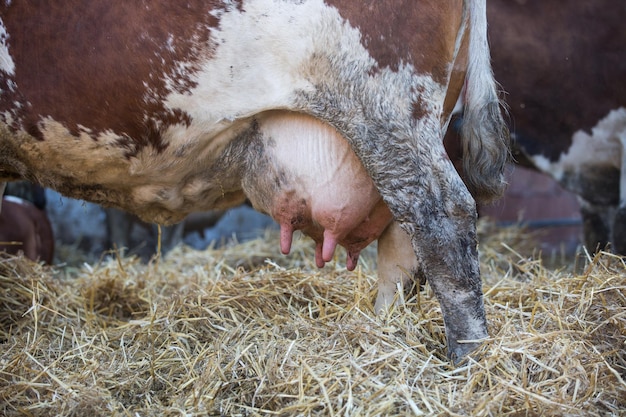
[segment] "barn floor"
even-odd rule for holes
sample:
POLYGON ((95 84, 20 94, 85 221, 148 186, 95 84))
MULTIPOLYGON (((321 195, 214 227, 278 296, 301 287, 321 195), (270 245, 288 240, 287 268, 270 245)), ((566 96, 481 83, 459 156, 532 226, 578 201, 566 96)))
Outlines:
POLYGON ((468 361, 454 368, 446 359, 443 326, 438 304, 428 286, 384 317, 374 316, 375 268, 371 251, 354 273, 345 271, 343 255, 321 271, 314 267, 312 243, 306 239, 295 240, 291 256, 279 255, 277 234, 219 250, 196 251, 180 247, 165 258, 142 264, 135 258, 114 259, 80 267, 44 267, 19 258, 0 258, 0 416, 289 416, 296 415, 351 416, 613 416, 626 415, 626 263, 623 259, 606 253, 581 260, 577 268, 547 269, 538 258, 528 255, 528 241, 522 232, 483 230, 481 251, 485 298, 491 337, 468 361))

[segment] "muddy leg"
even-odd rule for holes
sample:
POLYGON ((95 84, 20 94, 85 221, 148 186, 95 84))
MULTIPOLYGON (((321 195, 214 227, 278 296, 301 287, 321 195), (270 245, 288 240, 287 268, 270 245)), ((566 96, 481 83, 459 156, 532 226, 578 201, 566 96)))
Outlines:
POLYGON ((402 226, 413 236, 412 242, 418 254, 421 266, 441 306, 445 325, 448 348, 448 355, 454 362, 470 352, 480 344, 480 340, 487 337, 487 327, 483 302, 482 285, 480 277, 475 226, 476 216, 472 198, 467 199, 455 199, 440 203, 436 213, 431 212, 432 205, 417 204, 423 220, 417 222, 417 226, 405 221, 402 226))
POLYGON ((476 208, 474 200, 446 156, 441 142, 426 144, 416 151, 396 152, 386 158, 380 159, 387 165, 379 176, 374 176, 380 192, 397 220, 410 237, 420 267, 434 291, 442 310, 446 331, 449 358, 456 361, 476 348, 487 335, 487 327, 484 308, 476 238, 476 208))

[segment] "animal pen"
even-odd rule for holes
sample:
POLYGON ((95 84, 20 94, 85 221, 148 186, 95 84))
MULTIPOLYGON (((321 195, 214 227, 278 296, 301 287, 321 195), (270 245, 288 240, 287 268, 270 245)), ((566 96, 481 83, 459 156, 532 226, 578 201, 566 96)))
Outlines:
POLYGON ((45 267, 22 258, 6 257, 0 260, 0 414, 4 416, 383 416, 626 416, 626 265, 623 258, 606 253, 580 256, 573 267, 559 270, 548 269, 529 248, 532 237, 522 230, 507 228, 496 233, 482 221, 480 245, 482 275, 490 337, 469 359, 455 367, 446 359, 443 321, 439 306, 428 285, 407 295, 405 302, 380 318, 373 313, 376 284, 373 251, 365 255, 354 272, 345 271, 342 254, 320 271, 313 265, 313 246, 308 238, 295 240, 291 256, 280 255, 277 232, 269 232, 265 238, 201 252, 182 247, 145 265, 136 258, 108 259, 91 265, 45 267))

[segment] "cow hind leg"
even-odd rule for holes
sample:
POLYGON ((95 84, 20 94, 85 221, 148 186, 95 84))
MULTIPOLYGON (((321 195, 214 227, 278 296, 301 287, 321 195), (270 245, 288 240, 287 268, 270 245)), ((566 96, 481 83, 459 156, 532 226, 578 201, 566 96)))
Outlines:
POLYGON ((474 201, 458 177, 456 184, 456 192, 442 194, 455 197, 445 198, 425 194, 415 206, 414 218, 416 222, 405 222, 401 225, 412 237, 412 242, 420 261, 420 266, 435 294, 441 306, 445 326, 449 357, 455 362, 476 348, 487 335, 487 329, 479 267, 476 234, 476 211, 474 201))
POLYGON ((487 335, 487 326, 483 302, 482 285, 480 277, 475 225, 476 219, 475 203, 467 191, 460 193, 461 197, 435 203, 422 204, 418 206, 418 216, 423 219, 413 231, 412 223, 404 223, 403 227, 411 234, 413 245, 419 255, 420 266, 435 294, 440 304, 444 320, 448 349, 448 355, 454 363, 476 348, 487 335))
MULTIPOLYGON (((449 160, 435 157, 444 152, 442 143, 430 143, 431 149, 417 154, 409 152, 394 153, 394 157, 385 158, 384 161, 393 161, 393 165, 383 162, 384 172, 379 177, 381 194, 398 222, 410 238, 419 266, 419 271, 425 275, 440 304, 444 320, 449 356, 454 363, 475 349, 488 334, 484 308, 476 238, 476 203, 449 160)), ((389 301, 388 295, 382 298, 378 304, 389 301)))

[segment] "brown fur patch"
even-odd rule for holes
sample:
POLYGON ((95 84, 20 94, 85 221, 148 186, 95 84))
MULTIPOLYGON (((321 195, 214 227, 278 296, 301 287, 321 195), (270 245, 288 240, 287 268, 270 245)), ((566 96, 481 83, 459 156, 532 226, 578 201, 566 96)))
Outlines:
POLYGON ((442 84, 447 84, 448 65, 452 58, 449 54, 450 44, 454 43, 461 23, 463 4, 462 0, 443 2, 436 0, 406 0, 390 2, 375 0, 366 0, 357 2, 342 0, 331 0, 326 2, 338 8, 341 15, 361 31, 363 36, 362 43, 381 68, 388 67, 396 71, 401 64, 413 64, 419 73, 432 74, 434 80, 442 84), (441 25, 443 16, 450 21, 450 25, 441 25))
MULTIPOLYGON (((212 9, 222 7, 218 1, 202 1, 180 2, 152 1, 139 7, 134 3, 121 3, 113 7, 105 1, 73 1, 69 2, 16 2, 3 12, 3 20, 9 34, 8 47, 16 65, 16 72, 13 80, 0 79, 2 90, 14 96, 3 100, 0 112, 15 111, 14 101, 21 103, 13 128, 23 128, 34 137, 43 139, 39 124, 43 116, 62 122, 75 137, 86 128, 92 137, 108 129, 130 139, 119 143, 132 155, 148 144, 158 149, 164 147, 159 130, 163 124, 188 122, 188 116, 166 110, 161 102, 167 91, 167 78, 171 79, 173 89, 180 92, 188 91, 194 84, 188 74, 175 73, 177 63, 190 57, 198 58, 198 45, 209 41, 209 28, 217 26, 218 20, 209 13, 212 9), (17 92, 9 93, 8 81, 17 83, 17 92)), ((187 71, 194 71, 193 61, 187 71)))

